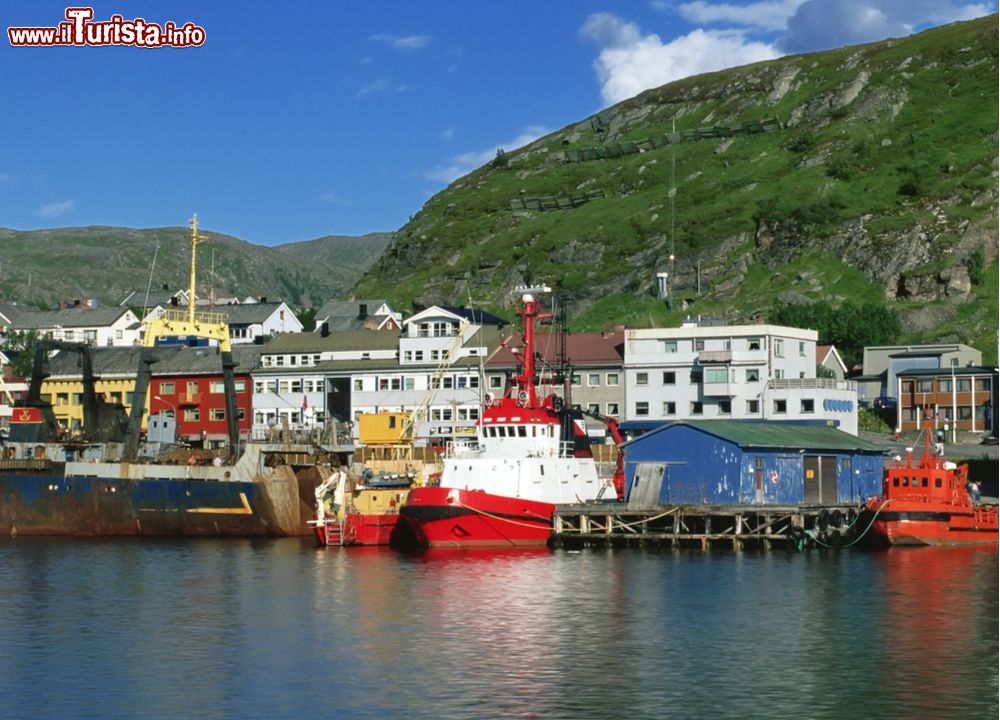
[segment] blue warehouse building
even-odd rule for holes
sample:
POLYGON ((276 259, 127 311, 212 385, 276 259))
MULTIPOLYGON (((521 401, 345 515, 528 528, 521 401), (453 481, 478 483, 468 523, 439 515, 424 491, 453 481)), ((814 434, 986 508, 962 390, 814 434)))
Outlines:
POLYGON ((631 440, 624 446, 627 498, 630 505, 686 504, 735 505, 786 505, 854 503, 863 498, 880 494, 884 449, 831 427, 772 422, 719 420, 699 421, 690 420, 666 425, 631 440))

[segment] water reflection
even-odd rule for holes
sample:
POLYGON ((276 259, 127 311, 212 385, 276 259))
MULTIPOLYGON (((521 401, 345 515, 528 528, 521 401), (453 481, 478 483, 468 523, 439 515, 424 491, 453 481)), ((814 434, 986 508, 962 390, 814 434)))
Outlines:
POLYGON ((998 555, 995 548, 792 554, 679 551, 435 551, 410 557, 379 549, 317 549, 300 541, 73 541, 23 538, 0 542, 0 718, 236 718, 314 717, 335 718, 684 718, 997 717, 998 555))

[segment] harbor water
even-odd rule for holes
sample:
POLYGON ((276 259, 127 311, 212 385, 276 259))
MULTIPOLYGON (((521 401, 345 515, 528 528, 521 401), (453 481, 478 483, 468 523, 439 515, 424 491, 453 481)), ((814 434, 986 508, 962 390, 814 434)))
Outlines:
POLYGON ((928 548, 807 553, 673 550, 450 552, 405 556, 381 549, 315 549, 308 540, 93 540, 20 537, 0 541, 0 718, 202 718, 979 718, 998 717, 998 553, 996 548, 928 548))

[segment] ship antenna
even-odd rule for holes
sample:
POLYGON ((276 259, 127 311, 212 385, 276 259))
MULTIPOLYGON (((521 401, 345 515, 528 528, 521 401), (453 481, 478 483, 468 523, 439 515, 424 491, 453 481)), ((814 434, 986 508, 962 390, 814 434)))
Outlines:
POLYGON ((149 312, 148 303, 151 290, 151 286, 155 269, 155 265, 158 253, 159 245, 158 241, 154 250, 154 255, 151 266, 143 307, 143 314, 141 320, 144 321, 149 312))

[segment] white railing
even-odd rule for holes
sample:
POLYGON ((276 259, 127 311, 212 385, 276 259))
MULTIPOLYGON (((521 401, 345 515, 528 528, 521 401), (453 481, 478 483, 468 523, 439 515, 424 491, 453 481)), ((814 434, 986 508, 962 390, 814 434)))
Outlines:
POLYGON ((768 385, 768 389, 784 389, 788 390, 805 389, 820 389, 850 391, 857 392, 857 384, 852 381, 827 378, 796 378, 792 379, 769 380, 768 385))

